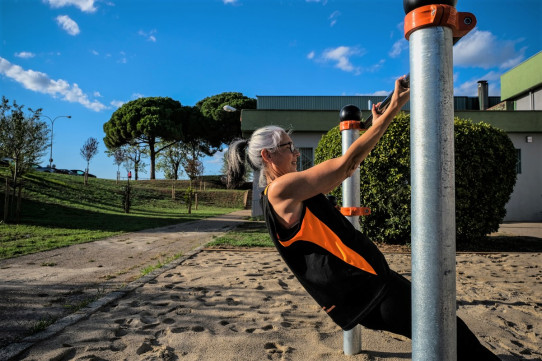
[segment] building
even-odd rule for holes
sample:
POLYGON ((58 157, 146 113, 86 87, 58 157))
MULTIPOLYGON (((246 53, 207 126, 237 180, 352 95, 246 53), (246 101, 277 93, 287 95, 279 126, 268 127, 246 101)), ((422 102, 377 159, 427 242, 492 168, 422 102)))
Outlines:
MULTIPOLYGON (((479 97, 454 97, 455 116, 477 122, 485 122, 503 130, 509 135, 516 149, 518 158, 518 175, 515 188, 506 207, 507 211, 506 221, 542 221, 542 51, 533 57, 504 74, 501 78, 501 97, 487 97, 487 82, 483 81, 479 82, 479 97)), ((244 137, 249 137, 254 130, 266 125, 276 125, 293 130, 292 138, 301 153, 298 170, 307 169, 313 165, 314 151, 322 135, 339 123, 339 110, 345 105, 354 104, 361 109, 365 118, 370 112, 371 104, 381 101, 385 97, 371 96, 257 96, 257 110, 242 110, 242 129, 244 137)), ((255 171, 253 189, 252 212, 253 216, 261 215, 259 200, 260 190, 257 185, 258 175, 255 171)), ((402 110, 409 111, 409 103, 402 110)))

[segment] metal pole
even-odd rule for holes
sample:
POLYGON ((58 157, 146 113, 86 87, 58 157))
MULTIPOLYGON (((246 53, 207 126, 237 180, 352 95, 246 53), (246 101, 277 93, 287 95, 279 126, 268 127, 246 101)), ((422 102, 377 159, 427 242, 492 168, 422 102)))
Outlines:
POLYGON ((56 119, 56 118, 52 120, 51 119, 51 133, 50 150, 50 155, 49 164, 49 168, 52 168, 52 164, 53 160, 52 156, 53 142, 54 126, 54 122, 56 119))
POLYGON ((417 29, 410 36, 411 127, 412 247, 412 361, 456 361, 456 332, 455 245, 455 203, 453 71, 453 37, 451 28, 440 26, 417 29))
POLYGON ((53 119, 52 120, 49 116, 43 115, 40 116, 46 118, 51 122, 51 134, 50 147, 50 151, 49 168, 52 168, 52 164, 53 160, 52 156, 53 142, 53 137, 54 123, 56 119, 63 117, 67 118, 71 118, 71 116, 69 115, 64 115, 58 116, 53 119))
MULTIPOLYGON (((358 166, 352 176, 344 180, 342 184, 342 207, 360 207, 360 171, 358 166)), ((343 350, 346 355, 353 355, 358 354, 361 350, 361 326, 359 325, 348 331, 343 331, 343 350)), ((359 128, 357 129, 347 129, 341 131, 342 143, 342 154, 344 155, 349 147, 359 136, 359 128)), ((357 107, 350 105, 343 108, 341 112, 341 121, 350 120, 360 121, 361 117, 361 113, 357 107)), ((359 220, 359 216, 346 216, 356 229, 360 230, 359 220)))

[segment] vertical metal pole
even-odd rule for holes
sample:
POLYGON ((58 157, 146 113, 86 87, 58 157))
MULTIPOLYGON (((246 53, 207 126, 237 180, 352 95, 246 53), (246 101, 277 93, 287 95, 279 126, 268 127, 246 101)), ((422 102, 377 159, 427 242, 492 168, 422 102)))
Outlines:
MULTIPOLYGON (((360 207, 360 171, 358 167, 352 176, 344 180, 342 184, 342 191, 343 207, 360 207)), ((343 350, 346 355, 354 355, 361 352, 361 326, 359 325, 348 331, 343 331, 343 350)), ((348 129, 341 132, 342 140, 342 154, 344 154, 350 146, 359 136, 359 129, 348 129)), ((354 226, 358 230, 360 229, 359 220, 359 216, 347 216, 347 218, 354 226)))
POLYGON ((416 30, 410 35, 411 130, 412 241, 412 361, 456 361, 456 346, 455 235, 455 194, 453 100, 453 46, 452 31, 449 27, 436 26, 416 30))

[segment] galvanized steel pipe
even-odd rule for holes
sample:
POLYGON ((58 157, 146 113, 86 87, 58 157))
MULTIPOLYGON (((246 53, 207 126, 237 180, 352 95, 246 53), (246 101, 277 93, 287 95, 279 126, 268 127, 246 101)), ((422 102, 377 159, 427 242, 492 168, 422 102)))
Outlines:
MULTIPOLYGON (((344 180, 342 184, 342 207, 360 207, 360 171, 358 167, 352 176, 344 180)), ((361 352, 361 326, 359 325, 348 331, 343 331, 343 350, 346 355, 354 355, 361 352)), ((348 149, 359 137, 359 129, 347 129, 341 131, 342 143, 342 154, 344 155, 348 149)), ((359 220, 359 216, 345 216, 353 225, 358 230, 360 230, 359 220)), ((359 119, 346 119, 349 120, 361 120, 359 119)))
POLYGON ((452 30, 447 27, 437 26, 415 30, 410 36, 411 132, 411 196, 412 258, 412 361, 456 361, 456 312, 455 263, 455 199, 453 69, 453 41, 452 30))

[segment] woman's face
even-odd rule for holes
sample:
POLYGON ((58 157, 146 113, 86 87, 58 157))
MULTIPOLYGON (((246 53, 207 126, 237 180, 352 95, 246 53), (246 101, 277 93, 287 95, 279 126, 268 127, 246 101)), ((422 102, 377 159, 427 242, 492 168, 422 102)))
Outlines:
POLYGON ((271 153, 272 168, 278 176, 288 173, 297 171, 297 161, 300 155, 299 151, 295 148, 293 143, 291 139, 288 134, 284 133, 281 138, 281 141, 277 149, 271 153))

